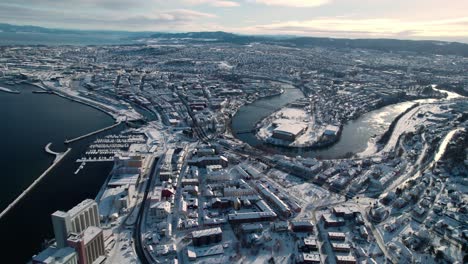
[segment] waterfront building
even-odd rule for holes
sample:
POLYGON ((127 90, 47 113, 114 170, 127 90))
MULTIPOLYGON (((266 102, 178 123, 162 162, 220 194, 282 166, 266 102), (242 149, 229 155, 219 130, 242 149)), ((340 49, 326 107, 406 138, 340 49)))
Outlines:
POLYGON ((81 234, 73 233, 68 237, 67 242, 69 246, 75 249, 78 255, 78 264, 85 264, 102 263, 98 260, 105 260, 105 249, 103 231, 99 227, 91 226, 87 228, 81 234))
POLYGON ((71 209, 67 212, 57 211, 51 215, 54 233, 57 245, 57 247, 61 248, 67 245, 66 241, 69 234, 73 232, 74 233, 81 233, 87 228, 91 226, 100 227, 100 217, 97 204, 94 200, 86 199, 76 206, 71 209))
POLYGON ((32 257, 32 264, 78 264, 78 256, 73 248, 69 247, 58 248, 54 246, 50 246, 37 255, 32 257))
POLYGON ((272 137, 275 138, 288 141, 293 141, 303 133, 308 128, 304 125, 294 124, 295 125, 289 124, 287 125, 281 125, 274 129, 273 132, 272 137))

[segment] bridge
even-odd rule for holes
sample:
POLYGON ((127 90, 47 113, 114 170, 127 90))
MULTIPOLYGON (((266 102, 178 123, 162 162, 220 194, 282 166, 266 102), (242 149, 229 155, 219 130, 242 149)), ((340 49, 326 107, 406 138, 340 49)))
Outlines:
POLYGON ((67 138, 64 142, 66 144, 72 143, 76 141, 78 141, 87 137, 89 137, 96 134, 100 133, 104 131, 109 130, 121 124, 120 120, 119 122, 116 123, 110 126, 97 130, 81 136, 68 140, 67 138))

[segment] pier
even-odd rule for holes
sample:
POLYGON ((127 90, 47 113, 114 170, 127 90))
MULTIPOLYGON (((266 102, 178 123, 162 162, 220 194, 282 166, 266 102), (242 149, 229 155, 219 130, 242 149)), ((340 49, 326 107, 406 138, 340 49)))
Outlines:
POLYGON ((114 157, 110 157, 104 158, 105 157, 101 157, 97 158, 81 158, 76 160, 77 163, 81 163, 94 162, 112 162, 114 161, 114 157))
POLYGON ((56 162, 63 154, 64 153, 55 152, 50 149, 50 147, 52 144, 51 142, 49 143, 45 146, 45 151, 50 154, 55 156, 55 158, 54 162, 56 162))
POLYGON ((113 128, 121 124, 121 122, 118 122, 108 127, 103 128, 87 134, 77 137, 73 139, 68 140, 68 139, 63 142, 66 144, 68 144, 85 138, 102 132, 113 128))
MULTIPOLYGON (((27 188, 11 203, 0 213, 0 219, 1 219, 24 197, 43 179, 46 175, 58 165, 61 161, 71 150, 71 148, 68 148, 66 152, 62 153, 57 153, 52 151, 55 155, 56 153, 56 158, 50 167, 45 171, 27 188)), ((45 148, 50 150, 49 146, 50 147, 51 143, 49 143, 45 148)))

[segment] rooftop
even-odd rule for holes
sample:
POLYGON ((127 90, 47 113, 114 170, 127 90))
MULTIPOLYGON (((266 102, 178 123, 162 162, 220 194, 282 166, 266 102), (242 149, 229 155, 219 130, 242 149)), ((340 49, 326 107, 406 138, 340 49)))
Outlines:
POLYGON ((193 231, 192 234, 193 237, 196 238, 213 235, 220 234, 222 233, 222 231, 220 227, 216 227, 216 228, 205 229, 203 230, 193 231))
POLYGON ((95 201, 91 199, 87 199, 81 202, 77 205, 68 211, 68 212, 72 217, 78 214, 83 210, 88 207, 93 205, 93 203, 97 205, 95 201))
POLYGON ((33 260, 44 263, 49 264, 57 264, 68 263, 68 260, 74 256, 72 255, 76 255, 75 251, 72 247, 67 247, 59 249, 55 247, 52 246, 47 248, 41 252, 37 255, 33 257, 33 260))

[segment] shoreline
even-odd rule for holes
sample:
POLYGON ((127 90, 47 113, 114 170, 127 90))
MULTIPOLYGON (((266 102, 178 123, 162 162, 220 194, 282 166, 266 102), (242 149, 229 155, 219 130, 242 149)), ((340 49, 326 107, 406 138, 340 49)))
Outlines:
MULTIPOLYGON (((447 96, 424 98, 406 98, 410 100, 401 99, 382 105, 358 116, 354 116, 339 126, 340 128, 336 136, 333 140, 325 142, 316 142, 309 146, 292 146, 270 143, 258 137, 257 133, 259 129, 259 124, 269 116, 274 113, 287 106, 287 104, 269 114, 268 116, 256 122, 251 133, 260 143, 254 146, 238 137, 237 133, 233 128, 233 118, 230 119, 229 126, 230 134, 234 138, 254 148, 259 149, 268 150, 268 148, 273 148, 282 154, 289 156, 296 155, 293 153, 281 153, 281 150, 292 151, 302 151, 325 150, 338 143, 341 139, 342 132, 345 125, 351 121, 356 120, 369 113, 380 110, 385 107, 402 103, 420 100, 429 100, 427 99, 443 100, 447 96)), ((350 155, 355 156, 366 151, 367 147, 364 151, 358 152, 356 151, 352 152, 342 153, 339 159, 343 156, 348 156, 350 155)), ((390 123, 397 123, 405 113, 401 113, 390 123)), ((382 133, 372 144, 379 146, 375 143, 384 135, 382 133)), ((239 107, 233 117, 237 114, 240 108, 249 104, 246 104, 239 107)), ((409 111, 417 106, 413 106, 404 112, 409 111)), ((302 92, 303 91, 299 88, 295 86, 294 87, 302 92)), ((366 142, 369 146, 370 141, 366 142)), ((336 158, 327 158, 331 160, 336 158)), ((416 105, 421 103, 415 102, 416 105)), ((388 129, 383 133, 387 133, 388 129)), ((253 103, 259 100, 252 102, 253 103)))
POLYGON ((56 89, 51 88, 42 86, 31 82, 25 82, 28 84, 39 88, 45 91, 43 92, 37 91, 34 93, 43 94, 53 94, 68 100, 85 105, 91 107, 108 115, 116 122, 118 118, 116 116, 111 110, 107 110, 102 107, 98 105, 92 104, 91 102, 87 102, 82 99, 76 97, 67 93, 61 92, 56 89))
POLYGON ((412 110, 417 107, 421 105, 420 103, 414 103, 414 104, 404 111, 394 118, 387 129, 375 142, 378 146, 378 150, 380 150, 382 145, 386 145, 390 139, 391 135, 392 135, 397 124, 401 119, 401 118, 407 114, 412 110))

